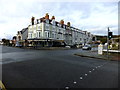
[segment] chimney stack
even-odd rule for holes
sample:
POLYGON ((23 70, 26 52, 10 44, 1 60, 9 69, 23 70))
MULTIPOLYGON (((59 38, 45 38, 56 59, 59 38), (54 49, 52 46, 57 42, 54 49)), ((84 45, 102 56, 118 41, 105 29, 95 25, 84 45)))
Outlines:
POLYGON ((52 16, 51 20, 55 19, 55 16, 52 16))
POLYGON ((64 20, 61 20, 60 23, 61 24, 63 25, 64 24, 64 20))
POLYGON ((67 26, 71 27, 70 26, 70 22, 67 22, 67 26))
POLYGON ((45 19, 49 19, 49 15, 50 14, 46 13, 45 19))
POLYGON ((35 17, 33 17, 32 15, 31 22, 33 26, 34 24, 35 17))

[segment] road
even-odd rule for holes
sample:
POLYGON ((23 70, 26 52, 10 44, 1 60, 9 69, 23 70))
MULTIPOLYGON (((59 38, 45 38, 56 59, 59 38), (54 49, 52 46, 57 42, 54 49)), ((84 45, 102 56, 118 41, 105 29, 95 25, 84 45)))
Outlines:
POLYGON ((3 46, 2 49, 2 80, 6 88, 54 88, 58 89, 58 90, 62 88, 66 89, 77 88, 118 88, 118 63, 120 62, 114 61, 108 61, 107 60, 95 59, 91 58, 76 56, 72 54, 79 52, 83 52, 83 51, 79 49, 63 50, 35 50, 25 49, 15 48, 3 46))

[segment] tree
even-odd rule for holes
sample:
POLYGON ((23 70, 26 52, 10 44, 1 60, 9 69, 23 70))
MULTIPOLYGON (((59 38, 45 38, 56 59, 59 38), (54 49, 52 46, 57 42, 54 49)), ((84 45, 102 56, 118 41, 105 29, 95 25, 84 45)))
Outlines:
POLYGON ((15 36, 13 36, 13 40, 16 40, 18 38, 15 36))
POLYGON ((2 41, 5 46, 6 41, 5 37, 4 39, 3 37, 2 41))
POLYGON ((104 45, 107 41, 107 38, 105 37, 101 38, 100 40, 104 45))

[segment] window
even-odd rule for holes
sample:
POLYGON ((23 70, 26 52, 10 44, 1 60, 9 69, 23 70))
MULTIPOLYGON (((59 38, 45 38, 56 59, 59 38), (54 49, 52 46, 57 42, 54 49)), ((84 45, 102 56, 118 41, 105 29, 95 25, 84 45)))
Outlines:
POLYGON ((56 32, 54 37, 55 39, 56 37, 56 32))
POLYGON ((53 21, 52 19, 52 24, 55 25, 56 24, 54 19, 53 21))
POLYGON ((61 29, 59 27, 59 32, 61 32, 61 29))
POLYGON ((50 33, 48 31, 48 39, 50 37, 50 33))
POLYGON ((49 21, 50 20, 46 19, 46 23, 49 23, 49 21))
POLYGON ((54 33, 52 33, 52 38, 54 38, 54 33))
POLYGON ((46 28, 44 29, 49 30, 49 24, 46 24, 46 28))
POLYGON ((28 36, 30 38, 32 38, 32 33, 29 33, 28 36))
POLYGON ((54 27, 53 25, 52 30, 55 31, 55 26, 54 27))
POLYGON ((41 36, 41 32, 39 30, 37 33, 37 38, 40 38, 41 36))
POLYGON ((39 31, 39 37, 41 37, 41 33, 39 31))
POLYGON ((82 39, 83 38, 80 38, 80 42, 82 39))
POLYGON ((46 30, 45 35, 45 37, 48 38, 47 34, 48 32, 46 30))
POLYGON ((31 39, 32 37, 32 32, 31 34, 31 39))

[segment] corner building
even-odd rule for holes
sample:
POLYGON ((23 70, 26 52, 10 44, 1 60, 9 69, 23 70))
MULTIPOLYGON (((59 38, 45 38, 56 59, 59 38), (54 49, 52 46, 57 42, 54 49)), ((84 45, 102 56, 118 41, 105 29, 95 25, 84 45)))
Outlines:
POLYGON ((70 22, 67 22, 67 24, 64 23, 64 20, 62 20, 59 22, 55 21, 55 16, 51 16, 53 17, 50 19, 48 13, 46 13, 45 17, 43 17, 39 19, 35 19, 35 17, 32 17, 31 20, 31 25, 30 25, 26 28, 28 28, 27 35, 28 33, 27 37, 27 41, 28 40, 30 45, 32 46, 34 45, 41 46, 45 47, 43 46, 63 46, 68 45, 72 46, 73 45, 77 45, 81 44, 81 45, 89 43, 92 41, 92 36, 93 36, 90 32, 84 31, 81 30, 74 27, 72 27, 70 22))

